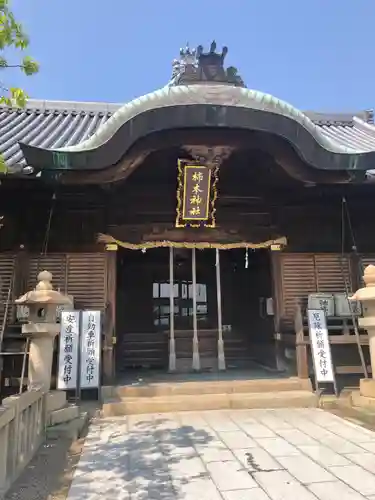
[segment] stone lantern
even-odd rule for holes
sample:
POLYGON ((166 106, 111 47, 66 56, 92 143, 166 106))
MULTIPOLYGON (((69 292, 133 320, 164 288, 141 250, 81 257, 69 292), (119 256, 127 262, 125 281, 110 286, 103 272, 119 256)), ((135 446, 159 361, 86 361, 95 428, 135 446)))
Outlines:
POLYGON ((363 328, 367 331, 369 338, 369 346, 372 374, 372 379, 362 379, 360 382, 360 395, 366 397, 375 398, 375 265, 370 265, 365 268, 363 278, 365 285, 365 287, 358 290, 350 299, 359 301, 362 303, 363 317, 359 318, 359 326, 363 328))
POLYGON ((73 308, 73 303, 71 298, 52 289, 52 274, 47 271, 41 271, 38 276, 38 283, 34 291, 30 291, 15 301, 19 305, 27 306, 29 310, 28 322, 22 326, 22 332, 31 336, 30 344, 28 372, 29 382, 29 388, 34 387, 40 387, 46 392, 50 390, 54 342, 55 337, 59 334, 60 326, 57 322, 57 311, 59 306, 67 306, 73 308))

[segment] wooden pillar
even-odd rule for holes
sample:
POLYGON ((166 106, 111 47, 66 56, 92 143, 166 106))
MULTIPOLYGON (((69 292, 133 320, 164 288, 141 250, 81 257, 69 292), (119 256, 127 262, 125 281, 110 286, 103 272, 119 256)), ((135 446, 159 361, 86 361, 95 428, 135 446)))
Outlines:
POLYGON ((176 370, 176 357, 175 346, 174 323, 174 252, 173 247, 170 247, 169 252, 169 271, 170 293, 170 327, 169 350, 169 371, 172 372, 176 370))
POLYGON ((282 271, 282 263, 285 254, 275 251, 270 251, 271 253, 272 292, 273 304, 274 343, 275 363, 277 369, 281 371, 284 369, 285 352, 285 345, 282 341, 281 326, 281 318, 284 313, 285 315, 285 305, 283 284, 282 271))
POLYGON ((350 292, 353 292, 363 287, 363 272, 361 260, 360 256, 356 253, 352 252, 348 257, 350 266, 350 279, 351 283, 349 284, 350 292))
POLYGON ((216 249, 216 277, 217 299, 217 303, 218 325, 218 370, 226 370, 223 336, 222 323, 222 309, 221 286, 220 258, 219 249, 216 249))
POLYGON ((15 286, 14 290, 15 298, 17 298, 28 291, 29 270, 30 262, 30 254, 22 247, 17 254, 15 263, 16 267, 16 275, 15 286))
POLYGON ((116 301, 117 289, 116 285, 117 263, 117 254, 116 250, 111 250, 106 252, 106 305, 104 329, 103 356, 103 385, 112 385, 115 381, 115 365, 114 346, 116 343, 116 333, 115 329, 116 325, 116 301))
POLYGON ((193 370, 200 370, 199 342, 198 337, 197 312, 197 301, 196 278, 196 250, 194 247, 192 250, 192 282, 193 304, 193 355, 192 366, 193 370))
POLYGON ((308 355, 307 346, 304 342, 304 335, 303 322, 301 302, 300 304, 299 300, 296 304, 295 317, 294 326, 295 324, 296 344, 296 351, 297 371, 298 377, 304 379, 309 378, 308 355))
MULTIPOLYGON (((15 270, 13 287, 12 294, 11 298, 12 302, 28 291, 29 272, 30 260, 30 255, 24 248, 20 248, 19 252, 15 255, 15 270)), ((16 307, 11 306, 11 316, 9 320, 12 324, 16 319, 16 307)), ((33 286, 37 285, 33 282, 33 286)))

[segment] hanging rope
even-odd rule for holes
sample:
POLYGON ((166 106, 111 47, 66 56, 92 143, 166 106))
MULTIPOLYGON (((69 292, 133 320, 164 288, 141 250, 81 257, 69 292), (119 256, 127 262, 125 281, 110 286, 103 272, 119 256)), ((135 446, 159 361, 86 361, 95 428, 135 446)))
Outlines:
MULTIPOLYGON (((358 352, 360 357, 362 367, 365 378, 368 378, 368 374, 366 362, 364 356, 363 349, 360 341, 360 337, 357 322, 357 318, 354 313, 353 309, 353 305, 349 298, 350 293, 349 288, 348 282, 346 274, 344 267, 345 251, 345 241, 346 237, 345 226, 345 216, 349 214, 346 204, 346 199, 343 195, 341 205, 341 270, 344 283, 346 296, 353 325, 355 335, 357 343, 358 352)), ((353 244, 352 249, 356 252, 356 247, 355 243, 353 230, 350 221, 349 223, 349 228, 351 232, 353 244)))
POLYGON ((358 265, 358 270, 360 275, 363 276, 364 272, 364 266, 362 261, 359 257, 358 248, 357 246, 350 214, 349 207, 347 202, 345 198, 345 200, 344 207, 350 233, 352 243, 352 247, 353 253, 359 258, 357 259, 358 265))
POLYGON ((128 242, 124 242, 116 239, 110 235, 99 233, 96 240, 100 243, 109 244, 116 244, 123 248, 133 250, 142 250, 143 253, 148 249, 162 247, 184 248, 191 249, 195 248, 200 250, 207 249, 212 249, 227 250, 241 248, 250 249, 254 250, 259 249, 269 248, 273 245, 280 245, 284 247, 287 245, 287 241, 286 237, 283 237, 258 243, 244 242, 230 243, 208 242, 179 242, 169 240, 157 241, 147 241, 137 244, 128 242))
POLYGON ((42 255, 44 256, 47 254, 49 239, 51 227, 51 224, 55 206, 56 197, 56 193, 54 192, 52 196, 51 204, 49 212, 48 220, 44 239, 42 249, 42 255))
POLYGON ((41 259, 47 255, 49 240, 52 220, 55 207, 56 197, 56 192, 54 192, 52 196, 51 202, 46 229, 42 245, 41 252, 38 257, 37 264, 37 271, 36 275, 38 276, 40 269, 41 259))

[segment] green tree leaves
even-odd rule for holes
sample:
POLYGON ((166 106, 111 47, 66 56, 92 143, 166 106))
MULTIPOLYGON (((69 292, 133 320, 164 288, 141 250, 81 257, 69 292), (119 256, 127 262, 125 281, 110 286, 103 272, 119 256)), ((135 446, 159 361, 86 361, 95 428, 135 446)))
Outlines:
POLYGON ((21 23, 17 23, 13 14, 9 7, 9 0, 0 0, 0 50, 4 50, 8 46, 14 46, 15 48, 23 50, 27 48, 29 44, 29 40, 27 36, 23 31, 21 23))
POLYGON ((2 156, 0 154, 0 173, 2 174, 6 174, 8 171, 6 164, 2 156))
MULTIPOLYGON (((23 30, 22 25, 16 21, 13 13, 10 8, 9 0, 0 0, 0 104, 9 106, 24 107, 26 104, 28 96, 22 89, 12 87, 7 88, 2 81, 1 76, 1 72, 13 68, 19 69, 29 77, 39 71, 39 67, 38 63, 28 56, 24 56, 19 63, 13 64, 8 62, 7 58, 4 56, 4 52, 7 48, 11 48, 22 51, 26 50, 29 45, 29 38, 23 30)), ((6 166, 4 160, 0 157, 0 173, 6 172, 6 166)))
MULTIPOLYGON (((28 48, 29 44, 29 40, 23 29, 21 24, 17 22, 9 6, 9 0, 0 0, 0 51, 3 51, 7 48, 14 48, 22 51, 28 48)), ((0 75, 2 70, 13 68, 18 68, 28 76, 32 75, 38 72, 40 66, 29 56, 24 56, 18 64, 9 64, 3 53, 0 57, 0 75)), ((26 103, 27 95, 20 89, 12 88, 8 89, 4 85, 0 83, 1 92, 0 99, 0 103, 23 107, 26 103)))
POLYGON ((22 63, 21 68, 27 76, 29 76, 38 72, 39 71, 39 67, 38 63, 34 61, 31 57, 27 56, 26 55, 23 59, 22 63))

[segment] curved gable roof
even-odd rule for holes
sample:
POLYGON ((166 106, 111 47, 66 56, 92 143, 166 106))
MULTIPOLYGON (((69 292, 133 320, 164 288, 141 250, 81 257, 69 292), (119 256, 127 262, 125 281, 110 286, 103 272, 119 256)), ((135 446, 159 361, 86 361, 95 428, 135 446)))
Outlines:
MULTIPOLYGON (((246 108, 272 113, 286 117, 296 122, 308 131, 323 148, 334 153, 351 154, 359 154, 375 151, 375 127, 373 127, 374 142, 368 143, 356 143, 352 141, 340 141, 338 137, 323 132, 321 128, 307 114, 302 112, 290 104, 271 95, 245 88, 213 85, 191 85, 187 86, 166 87, 138 98, 122 106, 90 137, 76 145, 59 148, 59 151, 71 152, 86 151, 98 148, 111 139, 122 126, 136 116, 147 111, 170 106, 205 104, 246 108)), ((357 117, 358 124, 361 126, 357 117)))
POLYGON ((375 151, 375 129, 371 112, 331 114, 308 112, 303 113, 289 104, 270 95, 244 88, 212 85, 193 85, 185 86, 167 87, 134 100, 125 105, 100 103, 30 101, 24 110, 0 108, 0 149, 10 169, 18 170, 27 164, 19 145, 20 142, 33 147, 70 153, 94 150, 109 141, 123 125, 134 117, 149 110, 171 106, 204 104, 221 105, 252 109, 286 117, 296 123, 311 134, 320 146, 330 152, 347 155, 359 155, 375 151))

